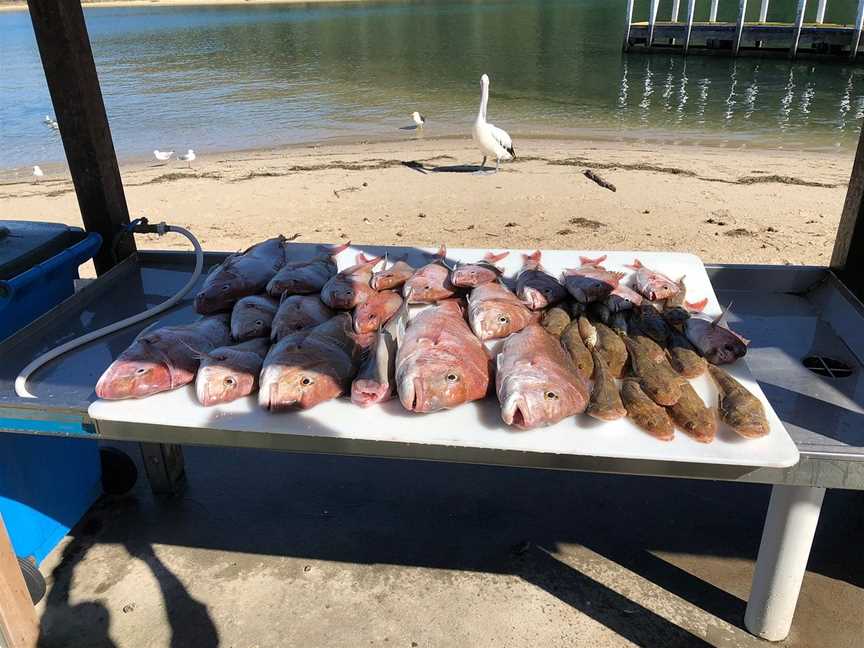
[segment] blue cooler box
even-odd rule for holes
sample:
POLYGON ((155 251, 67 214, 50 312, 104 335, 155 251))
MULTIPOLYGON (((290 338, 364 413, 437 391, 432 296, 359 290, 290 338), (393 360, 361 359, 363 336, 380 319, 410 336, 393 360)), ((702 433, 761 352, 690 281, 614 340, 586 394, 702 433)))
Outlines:
MULTIPOLYGON (((82 516, 101 493, 99 448, 95 440, 22 434, 0 433, 0 510, 16 553, 19 557, 33 557, 39 564, 82 516)), ((0 221, 0 340, 9 336, 72 295, 79 265, 93 257, 101 245, 101 236, 61 224, 14 221, 0 221)), ((50 422, 33 421, 32 432, 46 434, 59 433, 50 422)))

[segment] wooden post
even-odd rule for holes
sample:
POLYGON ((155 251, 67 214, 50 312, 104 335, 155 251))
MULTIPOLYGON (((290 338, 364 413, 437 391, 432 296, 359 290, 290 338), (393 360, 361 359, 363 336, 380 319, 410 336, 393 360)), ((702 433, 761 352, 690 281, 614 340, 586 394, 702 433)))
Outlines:
POLYGON ((649 29, 647 47, 649 48, 653 45, 655 25, 656 23, 656 18, 659 6, 659 0, 651 0, 649 11, 649 29))
POLYGON ((861 37, 862 31, 864 28, 864 0, 859 0, 853 37, 850 47, 850 61, 854 61, 857 55, 861 37))
POLYGON ((694 17, 696 0, 688 0, 687 24, 683 48, 683 56, 687 54, 690 42, 694 17))
POLYGON ((807 0, 799 0, 797 9, 792 42, 790 46, 789 58, 794 60, 796 57, 799 44, 800 36, 803 24, 807 0))
POLYGON ((770 0, 762 0, 760 9, 759 22, 763 23, 767 22, 767 17, 769 5, 770 0))
POLYGON ((97 274, 103 274, 117 262, 135 251, 133 237, 123 237, 117 251, 117 260, 112 255, 112 244, 117 231, 129 221, 128 209, 80 1, 72 0, 29 0, 29 10, 46 78, 84 225, 87 230, 97 232, 102 236, 103 244, 94 261, 97 274))
POLYGON ((0 646, 7 648, 34 648, 37 644, 39 633, 39 627, 34 607, 1 516, 0 517, 0 646))
POLYGON ((672 9, 670 19, 670 21, 674 23, 678 22, 679 13, 680 7, 680 0, 673 0, 672 9))
POLYGON ((733 47, 733 56, 737 56, 739 52, 743 32, 745 15, 746 14, 747 0, 739 0, 739 11, 736 26, 736 32, 733 47))
POLYGON ((717 21, 717 17, 718 5, 719 0, 711 0, 710 10, 709 15, 709 22, 714 23, 717 21))
POLYGON ((623 51, 625 52, 629 51, 630 46, 629 39, 631 29, 634 4, 634 0, 627 0, 626 11, 626 22, 623 46, 623 51))
MULTIPOLYGON (((860 298, 864 297, 864 224, 864 130, 861 131, 842 213, 835 240, 830 266, 852 292, 860 298)), ((864 5, 864 0, 859 6, 864 5)))

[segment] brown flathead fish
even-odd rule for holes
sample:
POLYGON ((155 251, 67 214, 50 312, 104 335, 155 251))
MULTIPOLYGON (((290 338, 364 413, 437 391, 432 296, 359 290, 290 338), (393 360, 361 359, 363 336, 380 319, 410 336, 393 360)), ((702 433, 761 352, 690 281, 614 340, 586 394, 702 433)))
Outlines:
POLYGON ((613 376, 601 354, 597 351, 598 341, 598 331, 586 318, 582 317, 579 320, 579 329, 587 348, 591 352, 594 365, 593 384, 589 403, 585 412, 594 418, 610 421, 620 419, 626 415, 626 410, 622 402, 621 397, 613 376))
POLYGON ((769 434, 769 426, 762 402, 752 394, 724 370, 713 365, 709 365, 708 369, 719 391, 718 408, 721 420, 731 427, 739 435, 746 438, 757 438, 769 434))
POLYGON ((593 374, 594 369, 593 358, 591 353, 585 345, 579 330, 578 320, 573 320, 564 330, 560 337, 561 342, 570 355, 579 374, 586 380, 590 379, 593 374))
POLYGON ((685 384, 689 386, 688 382, 674 371, 664 357, 657 358, 642 344, 628 336, 624 338, 633 371, 638 377, 643 391, 659 405, 670 406, 676 403, 681 396, 682 390, 685 384))
POLYGON ((571 317, 565 308, 556 306, 551 308, 543 314, 541 322, 542 326, 551 334, 556 337, 560 337, 563 332, 571 322, 571 317))
POLYGON ((104 399, 140 398, 177 388, 192 382, 199 367, 201 354, 231 343, 228 313, 203 318, 189 325, 171 326, 157 329, 137 338, 104 372, 97 383, 95 390, 98 397, 104 399))
POLYGON ((673 424, 665 408, 658 405, 645 394, 636 378, 629 377, 624 379, 621 389, 621 395, 623 403, 627 411, 627 416, 639 427, 658 439, 664 441, 671 440, 674 436, 674 429, 673 424))
POLYGON ((689 382, 685 381, 681 390, 681 395, 677 402, 668 408, 670 415, 677 426, 690 437, 701 443, 709 443, 713 441, 717 430, 717 417, 715 412, 712 408, 708 408, 689 382))
POLYGON ((453 408, 464 403, 484 398, 488 390, 490 377, 489 358, 483 345, 472 332, 465 321, 459 304, 453 299, 424 310, 410 321, 397 353, 396 372, 397 389, 401 403, 408 411, 427 412, 453 408))
POLYGON ((558 339, 548 333, 539 324, 532 324, 507 338, 497 358, 496 390, 504 422, 522 429, 527 429, 554 424, 565 418, 585 411, 588 400, 588 383, 579 373, 558 339))
POLYGON ((679 374, 688 379, 697 377, 701 375, 705 372, 707 363, 705 359, 701 357, 687 339, 679 332, 672 330, 668 342, 667 351, 670 363, 679 374))
POLYGON ((207 314, 229 310, 240 298, 262 292, 273 277, 287 262, 286 239, 280 235, 257 244, 240 253, 230 255, 205 278, 201 291, 195 296, 195 308, 198 313, 207 314))

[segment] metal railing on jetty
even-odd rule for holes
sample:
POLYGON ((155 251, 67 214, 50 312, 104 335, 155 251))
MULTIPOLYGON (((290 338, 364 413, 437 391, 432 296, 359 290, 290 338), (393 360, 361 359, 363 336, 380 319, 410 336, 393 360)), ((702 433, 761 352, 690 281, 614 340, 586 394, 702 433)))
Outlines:
POLYGON ((864 27, 864 0, 859 0, 853 24, 826 24, 824 20, 828 0, 818 0, 815 23, 804 23, 807 0, 798 0, 794 23, 768 22, 769 0, 761 0, 759 19, 755 22, 745 21, 748 0, 738 0, 737 20, 733 22, 717 22, 718 0, 710 0, 708 22, 694 22, 697 0, 686 0, 686 15, 683 21, 678 20, 683 0, 673 0, 670 21, 657 21, 659 0, 649 0, 648 22, 633 22, 634 0, 627 0, 626 11, 627 19, 623 47, 624 51, 674 51, 686 55, 690 53, 759 56, 787 56, 792 59, 800 55, 811 57, 845 58, 854 61, 858 52, 864 27))

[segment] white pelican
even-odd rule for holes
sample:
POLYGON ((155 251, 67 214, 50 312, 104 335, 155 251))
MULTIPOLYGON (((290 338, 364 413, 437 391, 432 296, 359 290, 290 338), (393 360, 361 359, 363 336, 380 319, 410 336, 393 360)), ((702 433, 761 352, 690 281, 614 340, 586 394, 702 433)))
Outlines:
POLYGON ((499 168, 501 160, 509 161, 515 158, 515 152, 511 138, 507 132, 487 122, 486 117, 489 92, 489 77, 485 73, 481 77, 481 100, 477 117, 474 123, 472 136, 483 153, 483 160, 481 164, 481 172, 489 155, 496 158, 496 173, 499 168))
POLYGON ((159 161, 166 161, 170 160, 174 153, 174 150, 166 151, 154 150, 153 153, 155 158, 159 161))
POLYGON ((426 118, 421 114, 417 111, 414 111, 411 116, 417 128, 422 128, 426 122, 426 118))
POLYGON ((195 160, 196 156, 193 149, 188 149, 187 153, 178 155, 178 160, 184 161, 188 161, 189 168, 191 168, 191 162, 195 160))
POLYGON ((33 165, 33 170, 34 182, 38 182, 40 178, 44 177, 45 174, 41 167, 37 165, 33 165))

